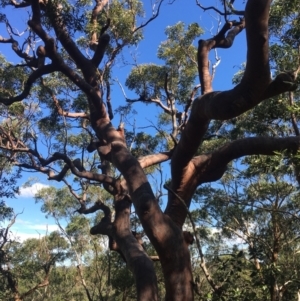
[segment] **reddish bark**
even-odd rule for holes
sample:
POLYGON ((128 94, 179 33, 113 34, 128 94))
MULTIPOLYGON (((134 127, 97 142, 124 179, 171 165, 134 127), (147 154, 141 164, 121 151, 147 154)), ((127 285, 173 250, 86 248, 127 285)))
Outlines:
MULTIPOLYGON (((281 74, 273 81, 270 80, 270 74, 268 52, 268 18, 270 1, 260 1, 248 1, 245 16, 247 40, 247 64, 244 75, 240 83, 231 90, 220 92, 212 92, 208 93, 205 89, 211 90, 211 82, 205 68, 203 75, 200 68, 200 75, 205 83, 204 95, 195 100, 192 109, 191 114, 172 157, 171 163, 172 183, 172 189, 185 200, 189 203, 189 200, 193 193, 196 185, 193 175, 195 172, 194 167, 191 161, 197 150, 209 125, 210 119, 226 120, 240 115, 258 104, 265 99, 290 89, 295 89, 294 84, 286 84, 287 78, 289 82, 293 82, 292 77, 288 74, 281 74)), ((166 212, 178 225, 182 225, 186 217, 182 203, 173 196, 169 194, 169 200, 166 212)), ((203 66, 207 65, 207 56, 202 55, 197 57, 205 62, 198 63, 203 66)), ((210 42, 215 45, 215 38, 210 42)), ((200 49, 205 43, 200 43, 200 49)), ((202 53, 201 48, 198 53, 202 53)), ((209 50, 205 45, 205 49, 209 50)))
MULTIPOLYGON (((84 170, 76 160, 71 160, 64 154, 55 154, 46 160, 41 157, 36 149, 29 149, 14 139, 10 139, 9 146, 0 146, 14 151, 28 153, 33 165, 21 163, 17 165, 47 173, 50 179, 62 180, 68 170, 79 177, 97 181, 106 184, 105 188, 113 195, 116 214, 113 222, 110 213, 104 204, 99 203, 92 208, 86 209, 83 200, 79 212, 88 213, 100 209, 106 214, 99 224, 91 229, 91 233, 107 235, 116 244, 111 244, 111 248, 120 252, 125 259, 135 278, 139 300, 157 300, 157 282, 152 260, 146 253, 138 239, 132 233, 130 227, 130 207, 132 202, 146 234, 158 253, 164 276, 167 301, 192 301, 194 297, 192 272, 188 247, 192 240, 182 230, 191 199, 198 185, 219 179, 223 174, 228 163, 234 159, 247 155, 258 154, 272 155, 274 151, 286 149, 293 151, 299 148, 299 137, 277 139, 253 138, 239 140, 225 145, 211 153, 194 157, 200 145, 211 119, 225 120, 238 116, 255 106, 265 99, 283 92, 295 89, 293 77, 289 74, 281 74, 272 82, 270 78, 268 39, 268 23, 270 0, 248 0, 245 13, 245 19, 238 22, 227 22, 218 35, 211 39, 199 42, 198 55, 198 71, 203 95, 195 100, 191 112, 190 117, 185 126, 178 144, 172 152, 153 155, 137 159, 129 151, 125 142, 123 128, 116 129, 112 126, 110 118, 113 114, 107 112, 99 85, 97 68, 101 61, 109 41, 109 36, 104 33, 105 27, 97 37, 96 31, 92 33, 91 48, 95 50, 93 58, 89 60, 79 50, 69 34, 58 9, 52 22, 57 37, 81 72, 82 77, 67 65, 57 51, 54 39, 47 34, 41 23, 41 9, 39 0, 31 0, 32 18, 28 23, 33 31, 41 38, 45 45, 39 52, 52 61, 50 65, 42 66, 32 73, 22 94, 13 98, 0 99, 6 105, 24 99, 28 94, 33 83, 42 76, 50 72, 60 71, 87 95, 90 113, 81 117, 89 119, 99 141, 91 146, 91 150, 98 150, 102 163, 102 175, 84 170), (208 67, 208 54, 211 49, 218 47, 227 48, 231 46, 236 35, 246 27, 247 40, 247 66, 241 82, 233 89, 221 92, 212 92, 212 85, 208 67), (165 212, 162 211, 142 168, 170 159, 172 179, 171 187, 165 212), (54 175, 51 170, 45 167, 57 160, 63 160, 66 165, 58 175, 54 175), (125 183, 110 176, 107 166, 108 162, 114 165, 124 177, 125 183)), ((97 15, 108 1, 97 1, 90 22, 95 23, 97 15)), ((68 117, 76 117, 62 111, 54 97, 59 114, 68 117)), ((112 58, 122 49, 117 47, 113 52, 112 58)))

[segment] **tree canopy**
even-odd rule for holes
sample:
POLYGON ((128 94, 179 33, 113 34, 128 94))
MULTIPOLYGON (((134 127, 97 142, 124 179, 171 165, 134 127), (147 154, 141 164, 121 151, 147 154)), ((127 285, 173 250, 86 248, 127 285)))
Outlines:
MULTIPOLYGON (((0 196, 9 197, 17 192, 17 180, 24 170, 46 175, 52 186, 37 192, 36 200, 42 203, 42 212, 54 217, 60 229, 41 238, 17 242, 8 234, 16 216, 1 202, 0 222, 10 218, 12 222, 1 228, 0 259, 3 297, 18 301, 33 300, 162 300, 172 301, 213 300, 290 300, 300 298, 299 220, 300 204, 299 192, 300 176, 299 154, 300 138, 297 116, 299 112, 300 28, 297 0, 266 0, 223 1, 217 6, 205 6, 203 1, 195 0, 195 8, 201 13, 218 13, 218 30, 209 39, 201 39, 203 24, 178 22, 165 28, 166 39, 158 46, 157 57, 161 63, 139 63, 136 58, 125 82, 118 80, 118 65, 127 51, 149 37, 144 36, 144 28, 159 18, 163 0, 154 2, 150 13, 139 0, 58 1, 54 0, 1 0, 0 20, 5 29, 0 37, 1 47, 9 47, 19 61, 12 62, 0 55, 0 146, 1 182, 7 186, 0 191, 0 196), (244 66, 233 78, 234 87, 225 91, 213 91, 213 81, 219 65, 218 49, 230 49, 236 36, 246 32, 247 59, 244 66), (160 111, 156 119, 150 115, 149 129, 139 129, 133 120, 136 102, 146 105, 156 105, 160 111), (15 27, 10 8, 23 14, 24 30, 15 27), (112 87, 121 89, 123 100, 113 99, 112 87), (67 227, 62 226, 61 219, 67 219, 67 227), (130 90, 136 98, 126 97, 130 90), (55 182, 65 184, 57 189, 55 182), (113 120, 117 113, 121 122, 113 120), (210 55, 214 51, 215 62, 210 55)), ((167 9, 172 13, 171 3, 167 9)))

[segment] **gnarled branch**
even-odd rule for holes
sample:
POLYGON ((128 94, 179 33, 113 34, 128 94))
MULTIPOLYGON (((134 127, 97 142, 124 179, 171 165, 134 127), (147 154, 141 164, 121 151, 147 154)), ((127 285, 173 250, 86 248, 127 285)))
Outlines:
POLYGON ((25 85, 24 89, 22 93, 14 97, 6 98, 1 98, 0 96, 0 102, 6 105, 10 105, 15 102, 21 101, 27 97, 30 93, 31 88, 34 83, 40 78, 44 75, 57 71, 57 69, 55 65, 51 64, 43 66, 42 67, 32 72, 29 76, 25 84, 25 85))

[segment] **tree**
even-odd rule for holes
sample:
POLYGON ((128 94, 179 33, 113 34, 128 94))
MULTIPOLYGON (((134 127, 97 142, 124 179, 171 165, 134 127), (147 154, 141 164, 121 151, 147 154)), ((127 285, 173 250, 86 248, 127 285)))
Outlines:
POLYGON ((236 300, 275 300, 294 299, 297 295, 299 286, 298 277, 300 263, 298 254, 300 221, 298 215, 299 209, 299 190, 287 179, 286 172, 288 164, 282 160, 282 155, 270 159, 259 156, 253 156, 244 161, 244 171, 239 171, 232 167, 220 182, 220 189, 205 185, 197 191, 198 198, 197 202, 201 204, 202 210, 206 210, 206 218, 201 220, 218 230, 219 239, 218 243, 208 245, 212 254, 209 265, 218 265, 217 274, 213 279, 221 279, 223 294, 236 300), (267 169, 273 169, 272 173, 267 169))
POLYGON ((133 277, 128 270, 122 258, 116 253, 111 254, 103 249, 104 243, 99 237, 88 235, 80 224, 77 233, 72 233, 77 221, 72 221, 62 233, 56 231, 39 238, 30 238, 24 241, 19 241, 13 234, 11 229, 16 219, 14 215, 5 230, 0 233, 0 282, 1 291, 0 296, 1 300, 23 301, 36 300, 60 300, 64 299, 73 300, 123 300, 132 299, 135 292, 133 277), (83 232, 82 235, 86 245, 77 244, 78 232, 83 232))
MULTIPOLYGON (((63 181, 80 207, 77 212, 83 214, 93 213, 100 209, 103 213, 102 218, 91 230, 91 234, 108 235, 110 248, 119 252, 125 260, 134 277, 138 300, 158 300, 157 278, 152 260, 146 253, 139 235, 131 229, 130 210, 133 205, 144 232, 159 256, 165 283, 166 300, 194 300, 194 285, 189 247, 193 240, 193 235, 183 229, 195 191, 202 184, 220 179, 232 161, 247 155, 259 155, 272 156, 279 152, 296 153, 299 147, 299 137, 249 136, 223 140, 223 144, 215 140, 208 148, 203 142, 216 133, 216 126, 225 120, 231 120, 256 107, 265 100, 288 91, 293 92, 297 87, 296 80, 299 69, 278 73, 272 80, 270 66, 268 26, 271 0, 248 0, 244 12, 234 10, 233 1, 224 3, 225 12, 218 11, 225 16, 225 24, 215 36, 207 40, 199 40, 197 54, 191 43, 201 32, 197 24, 191 24, 186 31, 181 23, 167 30, 169 44, 161 45, 159 55, 166 63, 162 69, 154 65, 137 66, 131 73, 125 85, 139 93, 138 101, 158 104, 166 115, 161 117, 162 125, 171 120, 171 135, 167 138, 166 151, 148 153, 157 150, 155 141, 137 158, 134 154, 135 134, 126 137, 123 122, 116 129, 112 124, 113 115, 110 88, 114 62, 125 46, 136 45, 142 38, 142 29, 157 17, 162 1, 158 2, 157 9, 148 21, 139 23, 143 15, 142 3, 138 1, 97 1, 92 10, 88 12, 88 3, 79 0, 74 7, 68 2, 34 0, 21 2, 1 1, 3 7, 26 8, 30 11, 28 34, 21 48, 16 40, 19 34, 10 23, 6 16, 1 13, 1 21, 5 23, 9 37, 0 39, 1 43, 9 43, 16 55, 23 59, 23 63, 14 67, 3 59, 1 64, 2 80, 0 93, 2 106, 1 141, 2 154, 17 167, 44 173, 50 180, 63 181), (238 34, 245 29, 247 39, 247 64, 239 82, 232 90, 213 92, 209 58, 209 51, 219 48, 229 48, 238 34), (165 186, 168 191, 168 199, 166 209, 162 211, 159 201, 160 194, 154 194, 144 169, 169 160, 171 168, 171 179, 165 186), (113 199, 114 215, 108 204, 101 199, 102 191, 90 198, 93 185, 100 183, 113 199), (200 95, 196 97, 199 86, 192 87, 195 76, 192 70, 197 70, 201 86, 200 95), (229 14, 243 15, 239 21, 228 21, 229 14), (177 110, 175 104, 183 105, 183 113, 177 110)), ((195 236, 201 259, 201 267, 214 293, 222 298, 224 288, 214 280, 206 265, 197 236, 195 236)), ((139 135, 136 145, 145 145, 145 136, 139 135)), ((291 31, 289 37, 293 39, 298 32, 291 31)), ((128 106, 119 109, 124 113, 128 106)), ((161 130, 159 138, 166 135, 161 130)), ((199 7, 208 10, 197 1, 199 7)))
MULTIPOLYGON (((1 299, 19 301, 27 300, 35 294, 37 290, 48 286, 52 269, 56 263, 63 262, 67 257, 67 242, 57 232, 53 232, 48 236, 38 239, 29 239, 22 243, 18 242, 11 232, 11 228, 16 220, 17 215, 11 214, 9 224, 0 231, 0 261, 1 299)), ((45 301, 45 291, 41 299, 45 301)))

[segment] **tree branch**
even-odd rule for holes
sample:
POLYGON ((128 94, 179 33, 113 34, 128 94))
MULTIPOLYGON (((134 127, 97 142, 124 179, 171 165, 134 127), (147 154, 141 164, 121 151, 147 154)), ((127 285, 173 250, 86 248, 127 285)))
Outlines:
POLYGON ((18 43, 12 36, 9 38, 3 38, 1 35, 0 37, 0 43, 8 43, 12 44, 11 47, 14 52, 21 58, 22 58, 26 61, 26 65, 30 67, 34 67, 37 68, 38 66, 38 59, 35 57, 31 56, 27 53, 23 51, 19 48, 19 44, 18 43))
POLYGON ((99 210, 101 210, 103 211, 105 215, 104 217, 107 222, 110 222, 111 220, 111 211, 109 207, 104 204, 101 200, 98 200, 92 207, 88 208, 86 208, 85 204, 81 204, 83 205, 77 210, 75 211, 81 214, 88 214, 93 213, 99 210))
POLYGON ((141 97, 138 99, 128 99, 125 95, 126 101, 126 102, 131 103, 139 102, 148 103, 153 103, 157 105, 163 109, 165 113, 169 114, 170 115, 172 114, 171 109, 167 106, 166 106, 162 103, 160 99, 154 98, 145 98, 141 97))
POLYGON ((159 0, 158 8, 157 9, 155 13, 153 10, 153 16, 148 20, 144 23, 137 27, 133 32, 133 33, 145 27, 151 22, 157 18, 159 14, 161 6, 164 0, 159 0))
POLYGON ((96 67, 100 64, 102 60, 108 45, 110 40, 110 38, 108 34, 104 34, 99 37, 97 47, 93 57, 91 60, 94 66, 96 67))
POLYGON ((40 1, 38 0, 32 0, 28 3, 31 3, 32 9, 32 19, 28 21, 28 24, 35 33, 44 41, 45 45, 50 49, 47 50, 49 50, 56 47, 55 44, 54 40, 49 36, 43 28, 41 24, 41 12, 40 1))
POLYGON ((14 0, 10 0, 8 3, 8 5, 14 6, 16 8, 23 8, 27 7, 31 5, 30 1, 23 1, 19 3, 18 2, 14 0))
POLYGON ((45 160, 45 159, 41 162, 43 166, 45 166, 57 160, 63 160, 66 164, 66 165, 59 175, 49 177, 49 179, 51 179, 58 180, 63 178, 69 168, 73 174, 79 177, 87 179, 96 181, 100 183, 105 183, 114 187, 116 191, 119 191, 118 182, 115 178, 107 176, 108 175, 99 174, 91 172, 84 170, 80 162, 80 167, 78 164, 78 159, 72 161, 68 156, 60 153, 54 153, 53 156, 45 160))
POLYGON ((82 70, 86 69, 86 66, 88 62, 88 60, 81 52, 78 48, 76 44, 73 40, 69 34, 66 26, 63 19, 62 14, 61 16, 62 9, 60 6, 55 3, 50 2, 51 8, 51 17, 50 19, 52 23, 52 25, 55 31, 57 38, 61 43, 64 48, 70 56, 74 61, 78 67, 82 70))
MULTIPOLYGON (((205 134, 211 119, 224 120, 238 116, 255 106, 264 99, 285 91, 296 89, 293 78, 288 74, 281 74, 273 81, 270 80, 270 73, 268 51, 268 19, 270 0, 249 0, 246 7, 246 28, 248 49, 246 70, 242 79, 241 83, 231 90, 222 92, 213 92, 205 94, 194 101, 190 117, 182 133, 181 138, 174 152, 171 162, 172 184, 172 189, 184 199, 188 199, 185 195, 185 187, 196 185, 187 182, 193 182, 190 176, 194 171, 194 166, 190 162, 197 150, 205 134), (185 145, 189 145, 188 149, 185 145)), ((170 198, 169 200, 170 204, 166 209, 168 213, 176 215, 177 205, 181 207, 180 202, 170 198)), ((180 208, 177 213, 180 220, 179 224, 182 226, 183 222, 180 216, 180 208)))
POLYGON ((296 153, 300 148, 300 137, 296 136, 296 137, 277 138, 267 137, 254 137, 237 140, 226 144, 211 154, 195 157, 192 161, 196 167, 197 179, 197 185, 207 182, 218 180, 226 170, 227 164, 233 160, 248 155, 275 155, 275 152, 290 151, 288 152, 296 153), (205 173, 199 171, 205 167, 205 173))
POLYGON ((197 57, 198 61, 198 69, 201 86, 201 91, 203 95, 212 91, 212 78, 210 74, 209 67, 209 60, 208 56, 210 51, 215 48, 230 48, 232 45, 235 38, 245 27, 245 20, 242 19, 240 22, 226 22, 225 24, 218 34, 212 38, 207 40, 199 40, 197 57), (228 30, 229 31, 225 37, 225 35, 228 30))
POLYGON ((90 233, 93 235, 98 234, 109 235, 110 237, 113 235, 112 226, 111 215, 111 211, 109 207, 99 200, 95 203, 95 205, 89 209, 84 209, 83 211, 81 207, 78 212, 83 214, 92 213, 93 207, 97 207, 97 210, 101 209, 104 213, 104 216, 98 224, 90 229, 90 233))
POLYGON ((199 1, 200 0, 196 0, 196 4, 202 9, 204 10, 202 11, 212 10, 216 12, 220 15, 224 16, 229 15, 240 15, 242 16, 246 13, 243 11, 238 11, 234 9, 232 5, 230 7, 230 12, 227 11, 223 12, 216 8, 217 7, 212 6, 206 7, 202 5, 199 1))
MULTIPOLYGON (((95 6, 92 11, 90 22, 91 26, 92 24, 94 28, 94 30, 91 35, 90 46, 93 50, 95 44, 96 46, 97 44, 97 28, 98 22, 97 18, 99 14, 107 4, 108 2, 108 0, 95 0, 96 3, 95 6)), ((101 32, 100 36, 105 32, 101 32)), ((110 20, 107 23, 109 26, 110 20)), ((99 46, 99 42, 98 40, 98 44, 99 46)))
MULTIPOLYGON (((227 164, 233 160, 249 155, 275 155, 275 152, 288 151, 295 153, 300 149, 300 137, 275 138, 269 137, 252 137, 234 141, 226 144, 210 154, 205 154, 194 157, 185 169, 184 180, 180 184, 177 194, 183 199, 184 195, 185 205, 189 208, 192 197, 197 187, 202 184, 219 180, 225 172, 227 168, 227 164)), ((172 217, 175 222, 180 225, 184 223, 186 216, 182 202, 177 198, 173 198, 169 196, 169 201, 165 213, 172 217)))
POLYGON ((57 99, 55 94, 54 94, 53 90, 48 87, 43 83, 42 83, 44 88, 46 89, 51 96, 53 100, 55 106, 57 110, 59 115, 66 117, 73 118, 84 118, 89 120, 89 114, 82 112, 78 113, 74 112, 67 112, 63 110, 59 103, 58 99, 57 99))
POLYGON ((30 93, 31 88, 34 83, 35 83, 37 79, 41 78, 44 75, 57 71, 57 69, 54 64, 50 64, 48 65, 42 66, 42 67, 32 72, 28 78, 25 84, 25 86, 23 92, 17 96, 8 98, 0 98, 0 102, 7 106, 10 105, 15 102, 21 101, 27 97, 30 93))
POLYGON ((150 166, 164 162, 170 160, 172 156, 173 150, 171 150, 171 151, 154 154, 138 158, 138 162, 139 162, 142 168, 146 168, 150 166))

